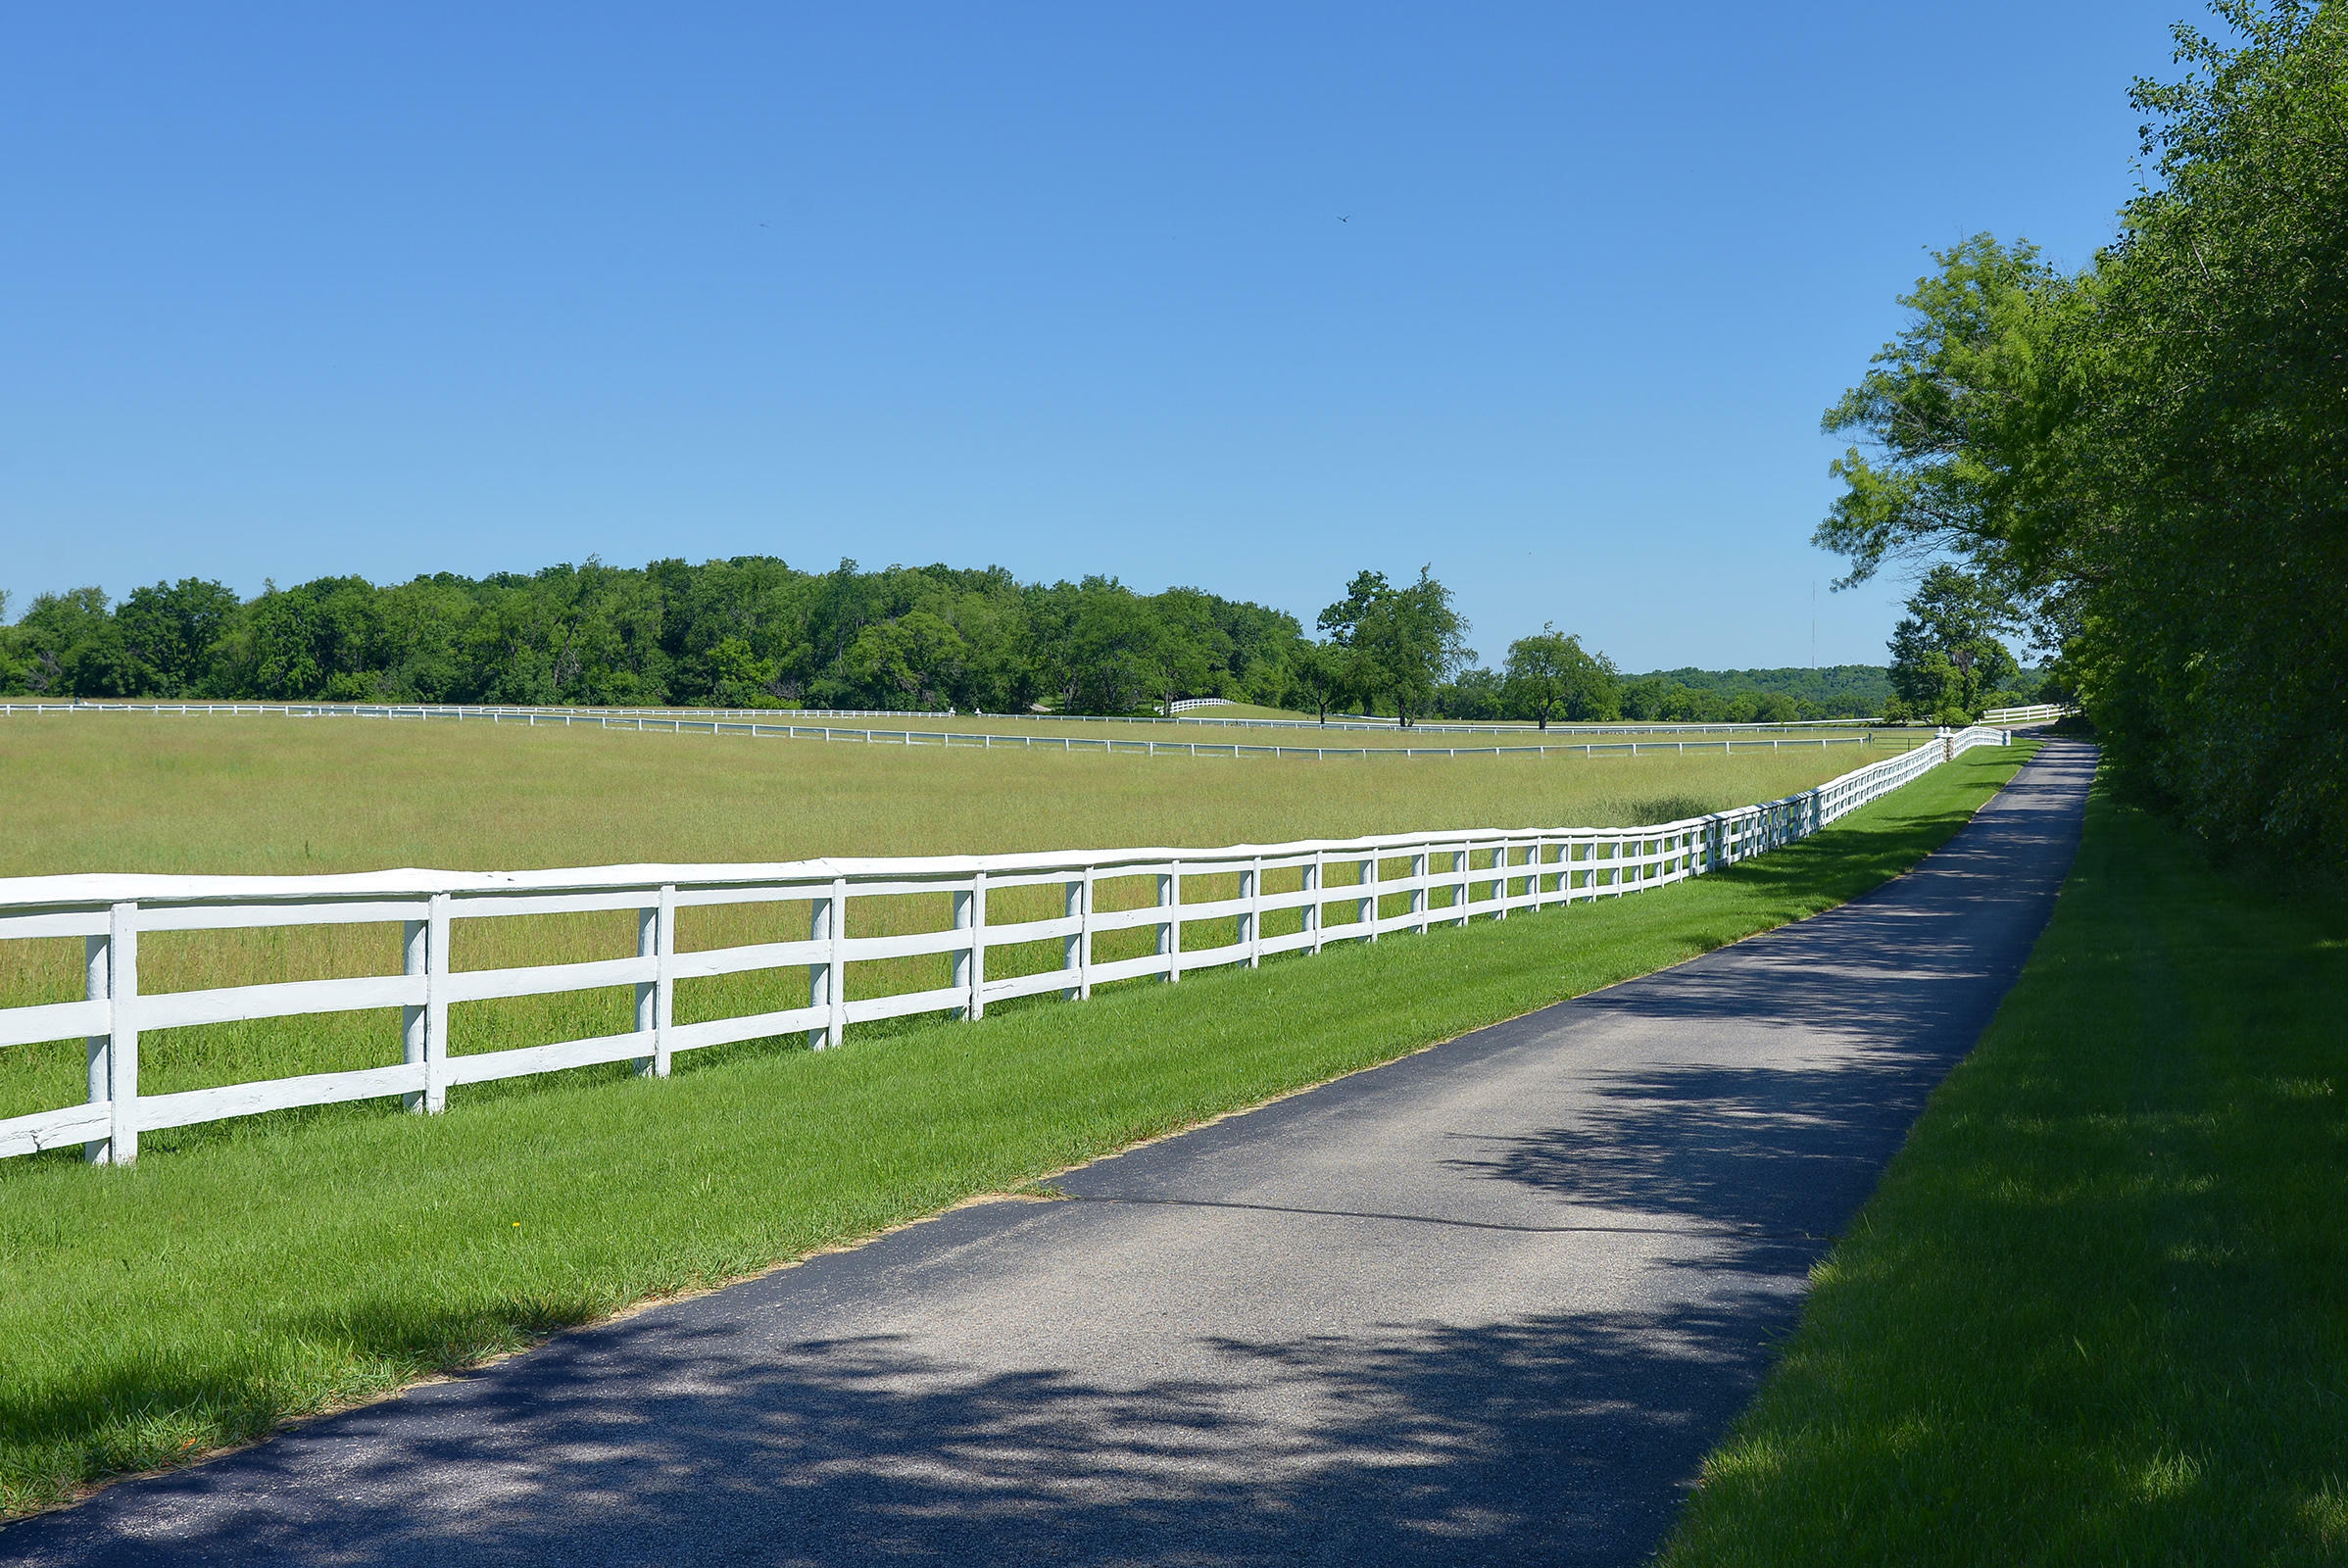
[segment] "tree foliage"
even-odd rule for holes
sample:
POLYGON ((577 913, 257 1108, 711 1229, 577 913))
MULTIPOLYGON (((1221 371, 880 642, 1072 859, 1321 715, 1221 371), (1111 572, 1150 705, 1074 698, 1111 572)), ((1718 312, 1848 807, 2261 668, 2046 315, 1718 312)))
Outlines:
POLYGON ((0 689, 55 697, 254 697, 294 700, 848 708, 1023 711, 1040 701, 1069 711, 1124 713, 1198 695, 1276 704, 1290 691, 1292 659, 1304 642, 1294 616, 1184 587, 1143 596, 1108 578, 1025 585, 1001 568, 897 567, 867 572, 852 562, 812 574, 767 557, 701 563, 667 560, 635 570, 590 562, 475 580, 444 573, 384 587, 348 575, 268 590, 247 603, 222 584, 192 578, 136 590, 118 606, 96 587, 36 596, 16 625, 0 627, 0 689))
POLYGON ((1890 640, 1890 679, 1895 695, 1886 716, 1932 719, 1948 723, 1971 723, 1988 705, 1991 694, 2006 693, 2019 673, 2019 663, 1999 637, 2013 622, 2012 605, 1980 575, 1942 563, 1927 572, 1890 640))
POLYGON ((1450 592, 1423 566, 1416 582, 1396 589, 1382 573, 1364 569, 1349 584, 1346 598, 1323 610, 1317 624, 1345 654, 1345 678, 1354 692, 1390 703, 1403 726, 1431 711, 1445 681, 1477 657, 1464 643, 1468 625, 1455 610, 1450 592))
POLYGON ((1849 558, 1855 581, 1894 558, 1953 557, 2025 609, 2098 725, 2121 782, 2220 841, 2316 848, 2335 863, 2348 859, 2348 10, 2278 0, 2225 0, 2214 8, 2230 43, 2179 26, 2177 80, 2136 83, 2150 186, 2122 212, 2119 237, 2078 274, 2053 270, 2030 248, 1980 236, 1936 257, 1938 270, 1905 298, 1913 322, 1826 419, 1868 440, 1836 466, 1845 486, 1817 538, 1849 558))
POLYGON ((1620 717, 1619 672, 1608 658, 1584 651, 1578 637, 1558 633, 1546 624, 1541 633, 1517 640, 1509 647, 1502 692, 1511 716, 1532 718, 1544 730, 1552 717, 1573 721, 1604 720, 1620 717))

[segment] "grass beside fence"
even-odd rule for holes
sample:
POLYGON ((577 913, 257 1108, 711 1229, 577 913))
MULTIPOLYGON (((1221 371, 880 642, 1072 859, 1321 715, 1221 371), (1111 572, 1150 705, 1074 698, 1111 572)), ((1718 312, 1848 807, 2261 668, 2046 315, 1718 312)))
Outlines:
MULTIPOLYGON (((302 872, 410 865, 489 869, 669 860, 780 860, 822 855, 924 854, 1159 845, 1188 847, 1432 827, 1647 823, 1791 793, 1857 763, 1858 749, 1628 759, 1263 761, 825 747, 729 737, 261 717, 186 718, 137 714, 0 723, 0 875, 75 870, 302 872)), ((141 1041, 141 1090, 158 1095, 257 1079, 384 1066, 402 1059, 396 1008, 150 1031, 141 1041)), ((397 923, 151 934, 141 945, 141 985, 156 993, 399 972, 401 933, 397 923)), ((632 1030, 633 992, 623 987, 462 1004, 452 1014, 452 1051, 466 1054, 632 1030)), ((465 920, 453 946, 457 967, 474 969, 620 957, 636 953, 635 919, 620 913, 465 920)), ((0 1050, 0 1118, 77 1103, 87 1092, 84 1045, 71 1040, 0 1050)), ((85 963, 79 939, 0 942, 0 1006, 64 1002, 83 995, 85 963)), ((685 981, 676 998, 680 1024, 795 1006, 807 999, 805 967, 685 981)), ((807 903, 684 909, 676 933, 682 950, 802 939, 809 931, 807 903)), ((847 994, 856 1001, 947 986, 952 959, 939 955, 850 964, 847 994)), ((944 894, 852 901, 848 929, 860 938, 949 925, 944 894)), ((1058 888, 1000 889, 989 911, 997 923, 1059 914, 1058 888)), ((1060 943, 994 947, 989 971, 997 980, 1061 965, 1060 943)), ((1096 889, 1102 910, 1152 902, 1154 879, 1124 877, 1096 889)), ((1101 935, 1094 956, 1105 963, 1152 951, 1151 929, 1101 935)), ((1235 873, 1186 877, 1190 904, 1237 895, 1235 873)), ((163 1152, 220 1135, 204 1127, 153 1134, 146 1148, 163 1152)), ((1185 928, 1187 951, 1230 941, 1234 921, 1185 928)), ((1300 928, 1300 910, 1270 916, 1266 936, 1300 928)), ((1271 893, 1301 886, 1298 870, 1269 875, 1271 893)), ((514 1092, 505 1084, 459 1089, 459 1100, 514 1092)))
POLYGON ((0 719, 0 876, 104 871, 298 874, 403 866, 512 869, 657 861, 780 860, 830 855, 935 855, 1167 845, 1200 847, 1452 827, 1605 825, 1663 821, 1790 794, 1907 747, 1579 758, 1235 760, 828 745, 728 736, 266 716, 176 717, 0 719))
POLYGON ((2337 1563, 2348 1559, 2348 902, 2211 869, 2189 839, 2097 793, 2079 858, 2046 934, 1980 1048, 1943 1085, 1853 1230, 1818 1269, 1801 1324, 1752 1411, 1714 1455, 1664 1562, 1675 1568, 1838 1563, 2337 1563))
POLYGON ((456 1107, 437 1119, 383 1113, 241 1132, 122 1169, 24 1159, 0 1165, 0 1510, 40 1507, 95 1478, 172 1462, 323 1408, 516 1347, 646 1298, 707 1287, 950 1205, 1689 956, 1849 899, 1903 869, 1954 832, 2017 766, 2017 752, 1973 752, 1810 839, 1723 873, 1626 899, 1186 977, 1179 985, 1132 983, 1076 1005, 1050 1001, 815 1053, 781 1051, 680 1063, 672 1080, 563 1085, 456 1107))

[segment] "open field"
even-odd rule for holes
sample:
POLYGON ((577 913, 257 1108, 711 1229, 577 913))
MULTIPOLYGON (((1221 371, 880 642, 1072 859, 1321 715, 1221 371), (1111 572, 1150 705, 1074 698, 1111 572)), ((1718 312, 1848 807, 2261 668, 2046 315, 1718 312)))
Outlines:
POLYGON ((96 870, 292 874, 413 866, 508 869, 644 861, 781 860, 834 854, 940 854, 1146 845, 1207 846, 1443 827, 1655 822, 1789 794, 1870 760, 1861 748, 1627 758, 1501 758, 1423 766, 1353 760, 1261 765, 1242 760, 827 747, 731 737, 255 717, 212 720, 140 718, 0 725, 0 876, 96 870))
MULTIPOLYGON (((1306 715, 1221 716, 1207 710, 1174 719, 905 713, 847 714, 782 710, 474 710, 395 708, 354 713, 298 711, 301 721, 536 727, 598 727, 709 731, 713 721, 742 739, 756 726, 764 740, 910 747, 963 747, 998 742, 1036 749, 1115 750, 1162 755, 1187 749, 1201 757, 1232 754, 1290 760, 1322 752, 1383 751, 1470 754, 1539 746, 1581 754, 1786 750, 1828 741, 1839 750, 1907 750, 1932 732, 1862 724, 1693 725, 1625 721, 1580 726, 1557 723, 1544 731, 1530 723, 1427 721, 1404 730, 1383 721, 1335 716, 1324 726, 1306 715)), ((12 724, 220 723, 289 716, 260 710, 209 711, 205 706, 104 704, 32 706, 0 704, 0 718, 12 724)))
MULTIPOLYGON (((1049 1174, 1052 1170, 1671 962, 1855 896, 1908 865, 1949 836, 2018 764, 2021 748, 1971 753, 1812 838, 1719 874, 1619 902, 1473 926, 1107 993, 1083 1007, 1038 1005, 857 1040, 838 1052, 750 1051, 682 1061, 670 1081, 568 1082, 461 1104, 439 1118, 358 1112, 229 1128, 129 1168, 91 1168, 43 1155, 0 1168, 0 1267, 18 1287, 0 1298, 0 1507, 38 1507, 93 1477, 163 1463, 260 1433, 285 1417, 367 1396, 661 1294, 698 1289, 1049 1174)), ((1289 803, 1295 831, 1320 830, 1310 799, 1289 803)), ((579 736, 567 759, 626 740, 579 736)))
MULTIPOLYGON (((1498 759, 1419 766, 1364 760, 1275 767, 1224 760, 863 750, 623 732, 246 717, 212 721, 112 720, 0 731, 0 786, 22 805, 0 828, 0 875, 82 870, 319 872, 416 864, 481 870, 662 860, 783 860, 832 854, 925 854, 1340 837, 1415 826, 1511 826, 1660 821, 1790 793, 1843 768, 1851 753, 1598 760, 1498 759)), ((152 1031, 142 1043, 142 1089, 160 1095, 253 1079, 386 1065, 401 1059, 397 1011, 374 1010, 152 1031)), ((150 935, 141 952, 142 984, 154 992, 398 971, 397 926, 354 925, 150 935)), ((632 992, 622 987, 461 1004, 452 1015, 452 1055, 619 1033, 634 1027, 632 992)), ((636 951, 632 916, 619 912, 470 921, 454 956, 461 970, 620 956, 636 951)), ((80 1102, 86 1091, 82 1045, 62 1041, 0 1052, 0 1117, 80 1102)), ((806 1002, 804 968, 684 981, 677 995, 678 1023, 779 1009, 806 1002)), ((806 937, 810 909, 805 901, 682 910, 679 951, 806 937)), ((83 981, 79 941, 0 943, 0 1003, 71 1001, 83 981)), ((940 955, 852 964, 846 980, 853 1000, 943 986, 951 958, 940 955)), ((947 922, 941 894, 859 902, 850 919, 857 937, 934 928, 947 922)), ((1059 943, 996 946, 989 972, 1003 978, 1060 966, 1059 943)), ((1104 878, 1095 906, 1113 910, 1153 901, 1154 877, 1104 878)), ((1057 914, 1055 888, 1000 892, 1000 918, 1057 914)), ((1140 928, 1096 939, 1102 962, 1149 953, 1154 934, 1140 928)), ((1186 877, 1189 904, 1235 896, 1232 874, 1186 877)), ((1185 923, 1186 951, 1230 941, 1228 919, 1185 923)), ((224 1131, 202 1127, 159 1136, 150 1149, 176 1149, 224 1131)), ((1269 917, 1266 936, 1299 928, 1300 910, 1269 917)), ((461 1099, 513 1093, 507 1084, 462 1088, 461 1099)), ((1267 877, 1267 892, 1301 885, 1293 869, 1267 877)), ((1358 872, 1346 865, 1329 883, 1334 898, 1358 872)))
POLYGON ((1713 1458, 1665 1562, 1677 1568, 1840 1563, 2340 1563, 2348 1552, 2348 901, 2211 869, 2194 841, 2099 794, 2091 800, 2083 848, 2049 928, 1979 1050, 1946 1080, 1857 1224, 1817 1271, 1801 1326, 1754 1407, 1713 1458))

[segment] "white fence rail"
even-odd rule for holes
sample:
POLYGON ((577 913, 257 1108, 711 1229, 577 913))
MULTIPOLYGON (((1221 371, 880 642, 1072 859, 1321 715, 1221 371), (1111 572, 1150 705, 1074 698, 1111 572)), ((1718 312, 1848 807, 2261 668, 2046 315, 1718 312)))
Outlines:
POLYGON ((80 1144, 91 1160, 128 1162, 141 1133, 297 1106, 399 1096, 416 1111, 439 1112, 451 1086, 625 1060, 660 1078, 679 1052, 806 1032, 811 1047, 838 1045, 849 1025, 927 1011, 980 1018, 989 1004, 1032 994, 1086 998, 1097 985, 1259 960, 1270 955, 1644 891, 1730 864, 1805 836, 1967 750, 2011 738, 1977 726, 1780 800, 1675 822, 1628 827, 1453 831, 1206 850, 1162 848, 966 857, 829 859, 774 864, 651 865, 507 873, 408 870, 318 877, 85 875, 0 879, 0 940, 81 938, 87 976, 84 1000, 0 1008, 0 1048, 80 1038, 87 1042, 87 1102, 0 1121, 0 1157, 80 1144), (139 1053, 143 1033, 194 1025, 399 1007, 400 1063, 150 1095, 140 1091, 139 1053), (403 927, 401 973, 153 993, 139 989, 138 940, 148 933, 390 922, 403 927), (449 1007, 467 1002, 633 986, 634 1028, 623 1033, 472 1054, 449 1053, 449 1007), (455 932, 474 919, 614 910, 635 913, 637 953, 594 961, 470 970, 452 964, 455 932), (700 977, 803 968, 809 978, 805 1005, 679 1025, 672 1016, 676 984, 700 977), (807 939, 679 952, 674 932, 681 907, 805 901, 812 911, 807 939), (951 923, 911 934, 850 936, 851 901, 950 894, 951 923), (952 956, 947 987, 851 1000, 849 965, 917 955, 952 956), (1038 885, 1061 889, 1060 915, 990 922, 989 894, 1038 885), (1063 963, 1036 974, 989 975, 989 948, 1054 940, 1063 944, 1063 963), (1096 908, 1095 887, 1107 878, 1155 878, 1155 902, 1125 910, 1096 908), (1154 928, 1153 953, 1096 962, 1098 934, 1154 928), (1235 873, 1238 896, 1186 903, 1184 878, 1235 873), (1232 938, 1186 950, 1183 927, 1227 919, 1232 938), (1267 935, 1268 913, 1301 910, 1299 930, 1267 935), (1270 891, 1267 876, 1294 871, 1296 888, 1270 891), (1329 881, 1331 869, 1352 869, 1354 881, 1329 881))
POLYGON ((2058 719, 2079 711, 2076 706, 2061 704, 2041 704, 1986 710, 1983 715, 1983 724, 2007 726, 2030 725, 2058 719))
MULTIPOLYGON (((1386 746, 1339 747, 891 729, 800 724, 761 718, 690 717, 625 710, 511 709, 457 706, 298 703, 157 703, 55 704, 0 702, 0 716, 50 718, 113 714, 199 716, 270 714, 306 718, 365 718, 416 721, 465 721, 532 727, 585 727, 649 732, 695 733, 874 744, 1191 757, 1356 758, 1366 757, 1447 758, 1515 755, 1679 755, 1717 748, 1725 753, 1849 746, 1913 746, 1927 739, 1921 731, 1810 736, 1719 725, 1720 738, 1688 739, 1691 726, 1663 727, 1661 739, 1604 741, 1587 738, 1599 730, 1549 731, 1585 735, 1585 739, 1503 746, 1386 746)), ((1618 729, 1604 733, 1638 734, 1643 731, 1618 729)), ((1532 731, 1483 731, 1487 733, 1540 733, 1532 731)))

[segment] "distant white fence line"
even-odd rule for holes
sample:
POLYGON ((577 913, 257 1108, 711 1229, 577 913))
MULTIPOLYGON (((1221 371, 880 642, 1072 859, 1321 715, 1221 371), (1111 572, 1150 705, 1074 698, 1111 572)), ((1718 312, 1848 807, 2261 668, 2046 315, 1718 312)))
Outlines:
POLYGON ((1223 698, 1196 698, 1176 700, 1165 705, 1167 716, 1179 715, 1192 710, 1208 707, 1230 706, 1230 700, 1223 698))
MULTIPOLYGON (((52 704, 0 702, 0 716, 62 717, 113 714, 185 715, 278 715, 313 718, 350 717, 416 721, 471 721, 498 724, 763 737, 873 744, 1105 753, 1157 756, 1313 758, 1404 757, 1408 758, 1517 755, 1684 755, 1690 749, 1749 750, 1877 745, 1873 733, 1807 737, 1732 728, 1718 739, 1687 739, 1688 727, 1665 728, 1665 739, 1558 741, 1507 746, 1456 747, 1379 746, 1357 747, 1299 746, 821 726, 759 719, 697 718, 624 710, 553 710, 465 706, 295 703, 160 703, 52 704)), ((1891 731, 1885 745, 1923 744, 1923 731, 1891 731)))
POLYGON ((1205 850, 1169 848, 478 873, 415 870, 305 877, 88 874, 0 879, 0 940, 83 938, 86 1000, 0 1008, 0 1048, 83 1037, 87 1044, 87 1102, 0 1120, 0 1157, 80 1143, 91 1160, 128 1162, 141 1133, 298 1106, 400 1096, 416 1111, 439 1112, 451 1086, 622 1060, 661 1078, 678 1052, 806 1031, 815 1048, 839 1044, 848 1025, 929 1011, 978 1018, 993 1002, 1052 992, 1077 1000, 1103 983, 1151 976, 1175 982, 1187 971, 1453 922, 1649 890, 1736 862, 1805 836, 1974 747, 2006 743, 2007 734, 1976 726, 1784 799, 1668 823, 1617 828, 1462 830, 1205 850), (142 1096, 138 1063, 142 1031, 390 1007, 402 1008, 403 1061, 382 1066, 142 1096), (141 994, 137 944, 144 933, 393 922, 404 926, 402 973, 141 994), (453 1004, 633 985, 636 1027, 627 1033, 473 1054, 448 1053, 448 1011, 453 1004), (453 967, 452 932, 466 919, 614 910, 636 913, 636 956, 478 971, 453 967), (810 978, 805 1006, 678 1025, 671 1014, 678 980, 804 967, 810 978), (799 901, 812 906, 807 939, 678 952, 674 924, 679 907, 799 901), (951 924, 911 935, 848 936, 851 899, 951 894, 951 924), (850 1000, 846 973, 851 963, 950 954, 953 979, 946 988, 850 1000), (1063 913, 1053 918, 990 923, 989 893, 1041 884, 1064 889, 1063 913), (1065 944, 1059 968, 1003 978, 988 976, 989 947, 1055 940, 1065 944), (1155 878, 1155 903, 1129 909, 1096 909, 1094 888, 1103 878, 1155 878), (1097 934, 1154 926, 1154 954, 1096 963, 1097 934), (1184 903, 1184 876, 1237 873, 1238 897, 1184 903), (1182 949, 1184 925, 1230 918, 1236 939, 1202 951, 1182 949), (1265 936, 1266 914, 1301 909, 1300 931, 1265 936), (1268 891, 1267 873, 1299 871, 1296 890, 1268 891), (1358 881, 1328 883, 1329 868, 1351 865, 1358 881), (1382 914, 1380 899, 1407 896, 1399 912, 1382 914))
MULTIPOLYGON (((738 709, 611 706, 411 704, 242 701, 131 701, 109 699, 91 702, 0 701, 0 714, 118 711, 329 713, 357 710, 482 718, 498 714, 507 722, 520 722, 533 714, 538 722, 644 719, 751 722, 766 727, 789 723, 807 731, 823 726, 797 721, 847 718, 895 720, 968 718, 973 721, 1238 729, 1396 731, 1397 719, 1337 712, 1325 720, 1253 716, 1202 716, 1186 710, 1175 715, 1094 715, 1048 712, 1003 713, 865 710, 738 709)), ((1531 724, 1421 720, 1410 726, 1412 732, 1509 735, 1787 734, 1824 729, 1845 730, 1888 727, 1881 717, 1762 722, 1689 722, 1632 720, 1597 722, 1554 721, 1543 731, 1531 724)), ((853 735, 862 727, 833 726, 838 732, 853 735)))
POLYGON ((2079 712, 2077 706, 2065 704, 2041 704, 1986 710, 1981 717, 1984 724, 2011 726, 2028 725, 2050 721, 2079 712))

